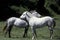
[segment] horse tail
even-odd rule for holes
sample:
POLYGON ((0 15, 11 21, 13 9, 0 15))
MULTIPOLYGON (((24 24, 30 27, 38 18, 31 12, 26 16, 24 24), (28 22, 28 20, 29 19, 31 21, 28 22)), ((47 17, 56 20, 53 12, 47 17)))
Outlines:
POLYGON ((7 22, 5 26, 3 29, 4 32, 7 27, 7 22))
POLYGON ((55 28, 56 24, 55 20, 53 20, 53 28, 55 28))

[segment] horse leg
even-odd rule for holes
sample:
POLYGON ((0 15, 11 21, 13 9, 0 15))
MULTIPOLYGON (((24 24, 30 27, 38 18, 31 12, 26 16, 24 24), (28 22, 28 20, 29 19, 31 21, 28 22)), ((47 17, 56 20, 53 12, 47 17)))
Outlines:
POLYGON ((5 33, 5 38, 9 30, 9 26, 7 26, 5 33))
POLYGON ((26 37, 27 35, 27 34, 29 27, 25 27, 25 29, 23 37, 26 37))
POLYGON ((53 32, 53 28, 51 27, 49 27, 50 33, 50 37, 52 40, 53 32))
POLYGON ((8 31, 9 37, 10 38, 11 38, 11 34, 12 26, 9 27, 9 33, 8 31))
POLYGON ((50 30, 50 38, 52 39, 53 34, 53 30, 50 30))
POLYGON ((6 28, 7 28, 7 22, 4 28, 3 28, 3 33, 5 31, 5 33, 4 36, 6 37, 7 31, 6 28), (6 30, 6 31, 5 31, 6 30))
POLYGON ((48 22, 48 27, 50 31, 50 39, 52 39, 53 35, 53 22, 51 21, 48 22))
POLYGON ((36 33, 36 29, 32 28, 32 33, 33 35, 32 40, 36 40, 37 34, 36 33))
POLYGON ((6 38, 6 34, 9 33, 8 36, 9 34, 9 38, 11 38, 10 32, 12 28, 13 27, 8 25, 5 32, 5 36, 6 38))
MULTIPOLYGON (((53 29, 55 28, 56 24, 55 20, 53 20, 53 24, 54 25, 50 26, 49 31, 50 29, 50 37, 52 40, 53 34, 53 29), (52 26, 53 26, 53 27, 52 28, 52 26)), ((51 24, 52 24, 52 23, 51 22, 51 24)))
POLYGON ((7 22, 4 28, 3 29, 3 33, 7 27, 7 22))
POLYGON ((5 34, 4 36, 5 38, 8 31, 5 31, 5 34))

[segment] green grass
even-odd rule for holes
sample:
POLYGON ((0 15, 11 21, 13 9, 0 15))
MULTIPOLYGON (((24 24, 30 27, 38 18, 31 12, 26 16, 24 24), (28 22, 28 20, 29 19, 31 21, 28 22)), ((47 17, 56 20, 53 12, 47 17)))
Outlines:
MULTIPOLYGON (((28 33, 28 37, 24 38, 22 37, 24 32, 24 28, 19 28, 13 27, 12 32, 11 30, 11 34, 12 38, 8 38, 8 34, 5 38, 4 35, 4 34, 2 30, 4 28, 5 24, 5 22, 3 21, 1 22, 0 23, 0 40, 31 40, 32 36, 32 33, 30 28, 29 27, 28 33)), ((49 36, 49 32, 48 27, 43 27, 45 28, 40 28, 36 30, 37 32, 37 40, 50 40, 49 36)), ((55 17, 56 19, 56 26, 54 30, 53 39, 51 40, 60 40, 60 16, 55 17)))

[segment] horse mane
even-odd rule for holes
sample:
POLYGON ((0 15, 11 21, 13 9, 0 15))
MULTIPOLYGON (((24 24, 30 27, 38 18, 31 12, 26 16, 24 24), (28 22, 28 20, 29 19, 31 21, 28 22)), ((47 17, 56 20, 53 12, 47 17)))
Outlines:
POLYGON ((30 19, 32 16, 32 14, 30 12, 26 12, 26 14, 30 19))

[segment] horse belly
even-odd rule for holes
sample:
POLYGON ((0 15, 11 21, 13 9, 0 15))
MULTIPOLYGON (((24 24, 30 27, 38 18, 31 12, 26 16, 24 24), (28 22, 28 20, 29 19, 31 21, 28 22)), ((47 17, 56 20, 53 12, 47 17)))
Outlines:
POLYGON ((36 28, 40 28, 46 26, 46 23, 35 23, 36 28))
POLYGON ((13 24, 17 27, 25 28, 28 24, 27 23, 22 21, 23 22, 17 22, 13 24))

